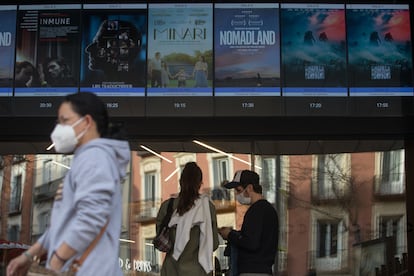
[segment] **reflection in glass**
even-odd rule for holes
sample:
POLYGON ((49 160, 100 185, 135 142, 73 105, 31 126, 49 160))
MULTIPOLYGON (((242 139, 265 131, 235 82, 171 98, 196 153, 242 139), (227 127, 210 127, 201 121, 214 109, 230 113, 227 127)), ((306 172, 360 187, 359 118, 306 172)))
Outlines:
MULTIPOLYGON (((200 192, 209 194, 217 212, 218 226, 231 226, 237 229, 241 226, 246 208, 235 201, 233 190, 223 189, 223 184, 230 179, 236 170, 254 168, 260 175, 264 195, 279 213, 280 225, 278 256, 274 270, 291 275, 305 275, 312 270, 318 273, 342 273, 353 275, 358 271, 375 270, 376 263, 365 253, 369 244, 387 239, 393 246, 383 253, 405 259, 407 254, 404 149, 398 149, 389 151, 280 155, 271 154, 264 155, 218 152, 174 152, 158 151, 166 160, 145 151, 131 152, 132 157, 128 176, 122 186, 124 202, 119 263, 126 275, 159 275, 164 255, 153 247, 152 240, 155 235, 155 218, 162 201, 179 192, 179 176, 183 165, 190 161, 197 161, 203 172, 203 182, 200 192), (364 263, 355 262, 359 254, 364 254, 364 263)), ((43 233, 48 226, 52 206, 56 190, 70 167, 71 155, 40 154, 36 155, 6 155, 1 157, 0 170, 1 205, 1 239, 30 245, 43 233)), ((224 256, 225 241, 220 239, 220 245, 215 254, 222 271, 228 270, 228 257, 224 256)), ((0 245, 3 268, 8 259, 7 250, 0 245)))

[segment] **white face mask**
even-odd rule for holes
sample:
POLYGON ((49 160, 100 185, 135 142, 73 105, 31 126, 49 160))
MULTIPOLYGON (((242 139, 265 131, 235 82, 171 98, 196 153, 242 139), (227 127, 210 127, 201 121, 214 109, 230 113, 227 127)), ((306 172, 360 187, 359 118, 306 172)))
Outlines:
POLYGON ((250 205, 251 203, 251 197, 248 197, 244 196, 244 194, 245 190, 242 190, 244 191, 236 195, 236 198, 239 203, 243 205, 250 205))
POLYGON ((87 129, 80 133, 77 137, 73 128, 81 122, 83 121, 84 117, 82 117, 72 125, 67 125, 57 124, 51 134, 51 139, 54 144, 55 151, 59 153, 69 153, 73 151, 78 143, 78 140, 85 134, 87 129))

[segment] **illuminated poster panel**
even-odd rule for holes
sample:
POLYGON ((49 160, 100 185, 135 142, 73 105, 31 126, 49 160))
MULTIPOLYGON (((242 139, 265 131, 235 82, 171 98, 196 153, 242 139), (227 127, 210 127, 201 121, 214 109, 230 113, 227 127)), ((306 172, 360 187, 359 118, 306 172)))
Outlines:
POLYGON ((149 33, 148 40, 148 49, 147 96, 212 96, 212 74, 213 70, 212 57, 212 42, 213 38, 212 17, 212 4, 149 4, 148 11, 149 15, 148 26, 149 33))
POLYGON ((346 78, 346 41, 345 18, 345 7, 341 4, 281 4, 281 32, 282 74, 283 74, 282 93, 285 96, 348 96, 346 78))
POLYGON ((81 60, 81 81, 80 92, 92 92, 102 96, 145 96, 145 81, 147 14, 146 4, 86 4, 83 6, 82 19, 82 42, 81 49, 82 53, 81 60))
POLYGON ((14 87, 14 96, 58 96, 76 92, 78 91, 79 59, 79 38, 80 32, 79 28, 80 12, 81 5, 77 4, 67 4, 63 5, 20 5, 18 10, 17 29, 15 74, 14 87))
POLYGON ((280 96, 280 60, 279 25, 279 4, 271 3, 267 4, 215 4, 214 24, 215 32, 215 96, 280 96))
POLYGON ((413 96, 411 37, 409 5, 397 5, 383 4, 377 5, 363 4, 346 5, 348 48, 348 59, 350 96, 413 96))
POLYGON ((0 96, 12 96, 13 90, 13 77, 14 65, 15 43, 16 19, 16 14, 17 6, 13 5, 8 5, 6 6, 0 6, 0 16, 1 20, 0 27, 0 96))

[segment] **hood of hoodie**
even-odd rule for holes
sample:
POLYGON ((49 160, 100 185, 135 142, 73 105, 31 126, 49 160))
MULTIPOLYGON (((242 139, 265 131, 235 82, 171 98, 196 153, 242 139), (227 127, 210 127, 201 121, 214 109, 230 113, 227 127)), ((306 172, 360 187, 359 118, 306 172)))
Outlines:
POLYGON ((131 153, 129 145, 127 141, 103 138, 98 138, 91 141, 87 143, 76 149, 75 155, 80 153, 90 148, 94 147, 98 147, 104 149, 110 156, 114 161, 117 166, 120 178, 123 179, 126 175, 126 167, 130 161, 131 153))

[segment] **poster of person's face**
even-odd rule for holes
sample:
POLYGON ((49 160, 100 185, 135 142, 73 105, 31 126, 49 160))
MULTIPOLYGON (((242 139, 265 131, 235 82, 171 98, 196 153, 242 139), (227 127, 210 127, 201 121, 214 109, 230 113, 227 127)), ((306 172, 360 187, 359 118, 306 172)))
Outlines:
POLYGON ((281 93, 285 96, 348 96, 346 73, 346 39, 345 16, 345 8, 343 4, 281 4, 281 44, 283 85, 281 93))
POLYGON ((412 52, 409 5, 399 5, 383 4, 379 5, 359 4, 353 4, 351 5, 346 5, 346 14, 348 54, 348 72, 350 96, 413 96, 412 64, 412 52))
POLYGON ((20 5, 17 14, 16 62, 15 64, 14 91, 14 96, 58 96, 76 92, 78 91, 79 59, 80 13, 81 5, 77 4, 50 5, 20 5))
POLYGON ((147 12, 145 4, 87 4, 83 5, 82 18, 83 25, 82 34, 81 72, 80 76, 81 80, 80 89, 81 92, 92 92, 102 96, 145 96, 145 78, 147 27, 147 12))
POLYGON ((212 4, 149 4, 148 11, 149 16, 148 21, 148 28, 149 32, 148 41, 147 84, 147 96, 212 96, 213 63, 212 48, 213 33, 212 24, 212 19, 213 9, 212 4))
POLYGON ((13 90, 13 76, 14 64, 15 42, 16 15, 17 6, 8 5, 6 6, 0 6, 0 16, 1 20, 0 25, 0 96, 12 96, 13 90))
POLYGON ((215 96, 280 96, 280 50, 279 27, 279 4, 249 4, 216 4, 214 16, 215 78, 215 96))

